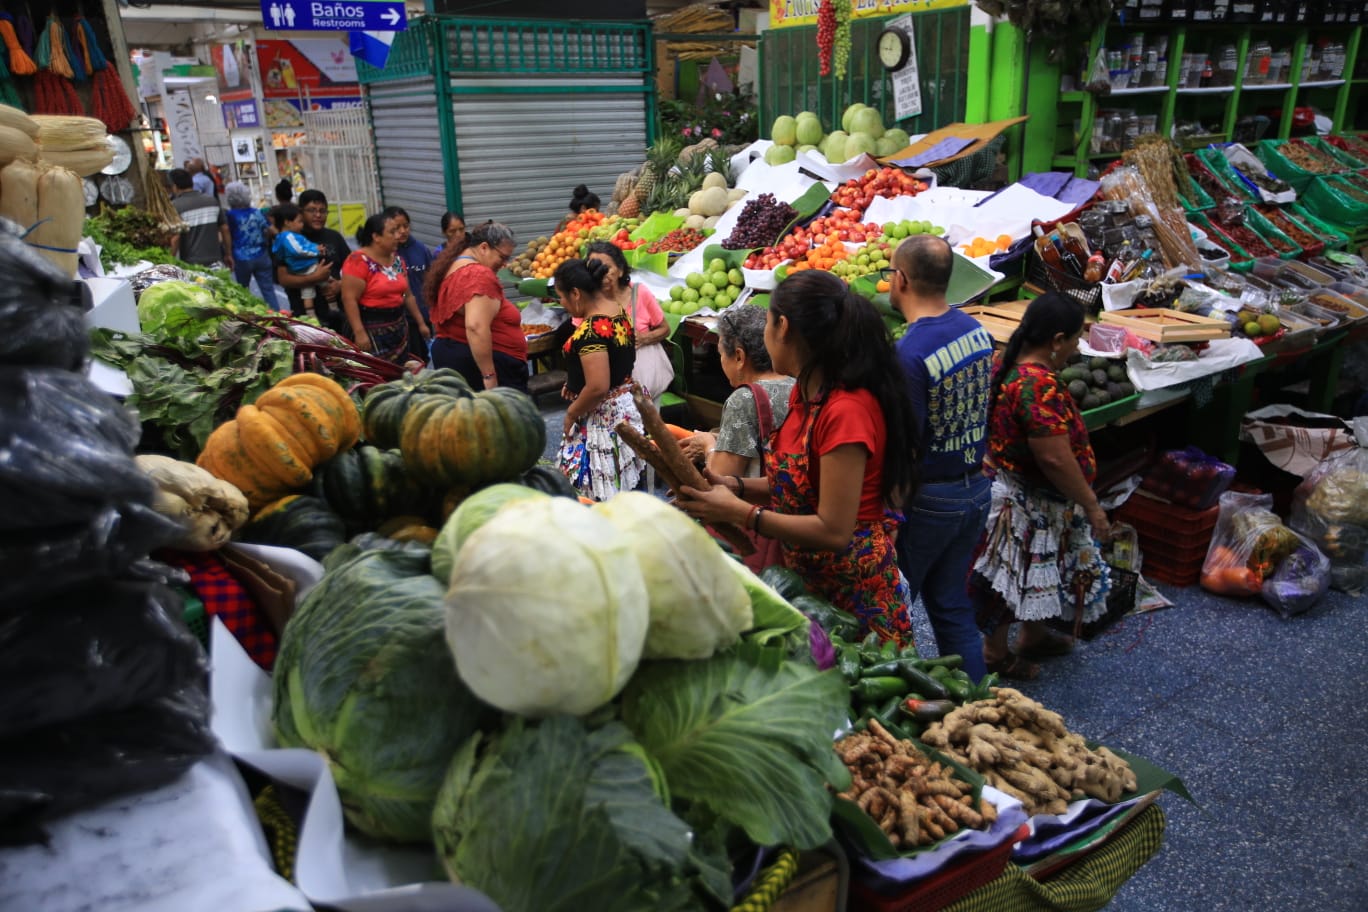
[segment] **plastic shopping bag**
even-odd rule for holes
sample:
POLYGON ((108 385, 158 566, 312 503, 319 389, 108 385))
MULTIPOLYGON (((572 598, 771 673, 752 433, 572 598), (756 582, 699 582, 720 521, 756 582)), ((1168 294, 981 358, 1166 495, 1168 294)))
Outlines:
POLYGON ((1309 538, 1298 535, 1299 546, 1282 561, 1272 575, 1264 581, 1260 594, 1263 600, 1285 617, 1303 613, 1315 606, 1329 589, 1332 575, 1330 561, 1309 538))
POLYGON ((1201 575, 1201 587, 1218 594, 1236 596, 1259 595, 1264 582, 1299 545, 1300 541, 1271 510, 1272 496, 1265 494, 1249 494, 1229 491, 1221 495, 1217 522, 1201 575))
POLYGON ((1368 585, 1368 418, 1360 418, 1354 421, 1354 433, 1358 446, 1331 456, 1310 472, 1296 491, 1291 522, 1294 529, 1312 540, 1329 558, 1331 565, 1331 583, 1335 588, 1357 594, 1368 585))

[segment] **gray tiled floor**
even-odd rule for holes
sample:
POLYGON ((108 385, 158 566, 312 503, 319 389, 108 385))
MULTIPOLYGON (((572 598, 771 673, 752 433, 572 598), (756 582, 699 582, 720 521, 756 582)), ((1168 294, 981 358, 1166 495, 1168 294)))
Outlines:
MULTIPOLYGON (((1108 909, 1118 912, 1222 912, 1287 909, 1309 912, 1365 912, 1368 908, 1368 827, 1358 809, 1368 776, 1368 599, 1333 592, 1309 614, 1284 620, 1260 601, 1217 598, 1197 588, 1160 587, 1176 607, 1128 619, 1069 656, 1045 662, 1041 678, 1018 687, 1062 715, 1070 726, 1081 733, 1148 758, 1180 776, 1201 806, 1196 808, 1171 793, 1161 799, 1169 821, 1162 850, 1124 886, 1108 909)), ((549 396, 541 400, 548 427, 547 458, 555 455, 563 412, 549 396)), ((919 607, 914 613, 918 642, 934 652, 934 639, 919 607)))

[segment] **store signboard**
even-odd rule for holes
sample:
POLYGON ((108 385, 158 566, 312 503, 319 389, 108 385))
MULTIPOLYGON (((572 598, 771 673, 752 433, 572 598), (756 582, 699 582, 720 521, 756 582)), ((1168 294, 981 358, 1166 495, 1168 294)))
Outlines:
POLYGON ((250 99, 231 101, 221 99, 221 107, 224 118, 225 126, 231 130, 236 129, 258 128, 262 126, 260 115, 255 100, 250 99))
MULTIPOLYGON (((265 125, 272 129, 303 129, 304 123, 301 112, 303 103, 297 98, 278 98, 266 100, 265 125)), ((312 111, 319 111, 361 107, 365 104, 358 95, 334 97, 312 97, 309 102, 312 111)))
POLYGON ((899 121, 920 115, 923 111, 913 15, 907 14, 891 20, 887 23, 887 28, 904 32, 908 38, 910 50, 906 63, 900 68, 892 73, 891 78, 895 101, 895 119, 899 121))
MULTIPOLYGON (((852 0, 852 19, 885 17, 902 13, 919 13, 967 6, 970 0, 852 0)), ((770 0, 770 28, 777 28, 816 25, 820 0, 770 0)))
POLYGON ((407 17, 403 0, 261 0, 262 17, 265 28, 269 30, 312 31, 399 31, 407 29, 407 17))

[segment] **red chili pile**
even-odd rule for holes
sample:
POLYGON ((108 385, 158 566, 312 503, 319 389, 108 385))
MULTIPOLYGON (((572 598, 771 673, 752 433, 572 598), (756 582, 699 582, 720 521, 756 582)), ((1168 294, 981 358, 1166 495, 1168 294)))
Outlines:
POLYGON ((681 228, 668 233, 649 245, 647 249, 647 253, 674 252, 682 253, 690 251, 703 242, 705 236, 697 230, 688 228, 681 228))

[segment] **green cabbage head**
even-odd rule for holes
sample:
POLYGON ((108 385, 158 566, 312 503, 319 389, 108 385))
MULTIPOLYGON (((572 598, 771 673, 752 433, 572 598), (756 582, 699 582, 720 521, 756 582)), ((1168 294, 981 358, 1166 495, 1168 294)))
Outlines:
POLYGON ((569 498, 550 497, 509 503, 466 540, 458 553, 446 599, 446 636, 459 675, 477 696, 502 710, 531 718, 556 714, 585 715, 610 701, 626 685, 640 659, 649 621, 647 590, 628 540, 609 521, 569 498))
POLYGON ((195 283, 171 280, 154 284, 148 287, 139 295, 136 307, 142 332, 152 335, 179 335, 181 331, 198 325, 198 318, 190 312, 190 308, 215 307, 215 299, 209 290, 195 283))
POLYGON ((650 659, 707 659, 719 649, 738 641, 740 634, 754 625, 748 592, 729 565, 733 563, 706 531, 679 510, 645 492, 623 492, 591 509, 609 520, 628 540, 644 578, 649 599, 650 623, 642 657, 650 659))
POLYGON ((547 494, 519 484, 501 483, 480 490, 468 496, 448 518, 432 546, 432 573, 443 584, 449 584, 452 570, 461 546, 470 535, 485 524, 490 518, 507 504, 520 500, 546 498, 547 494))

